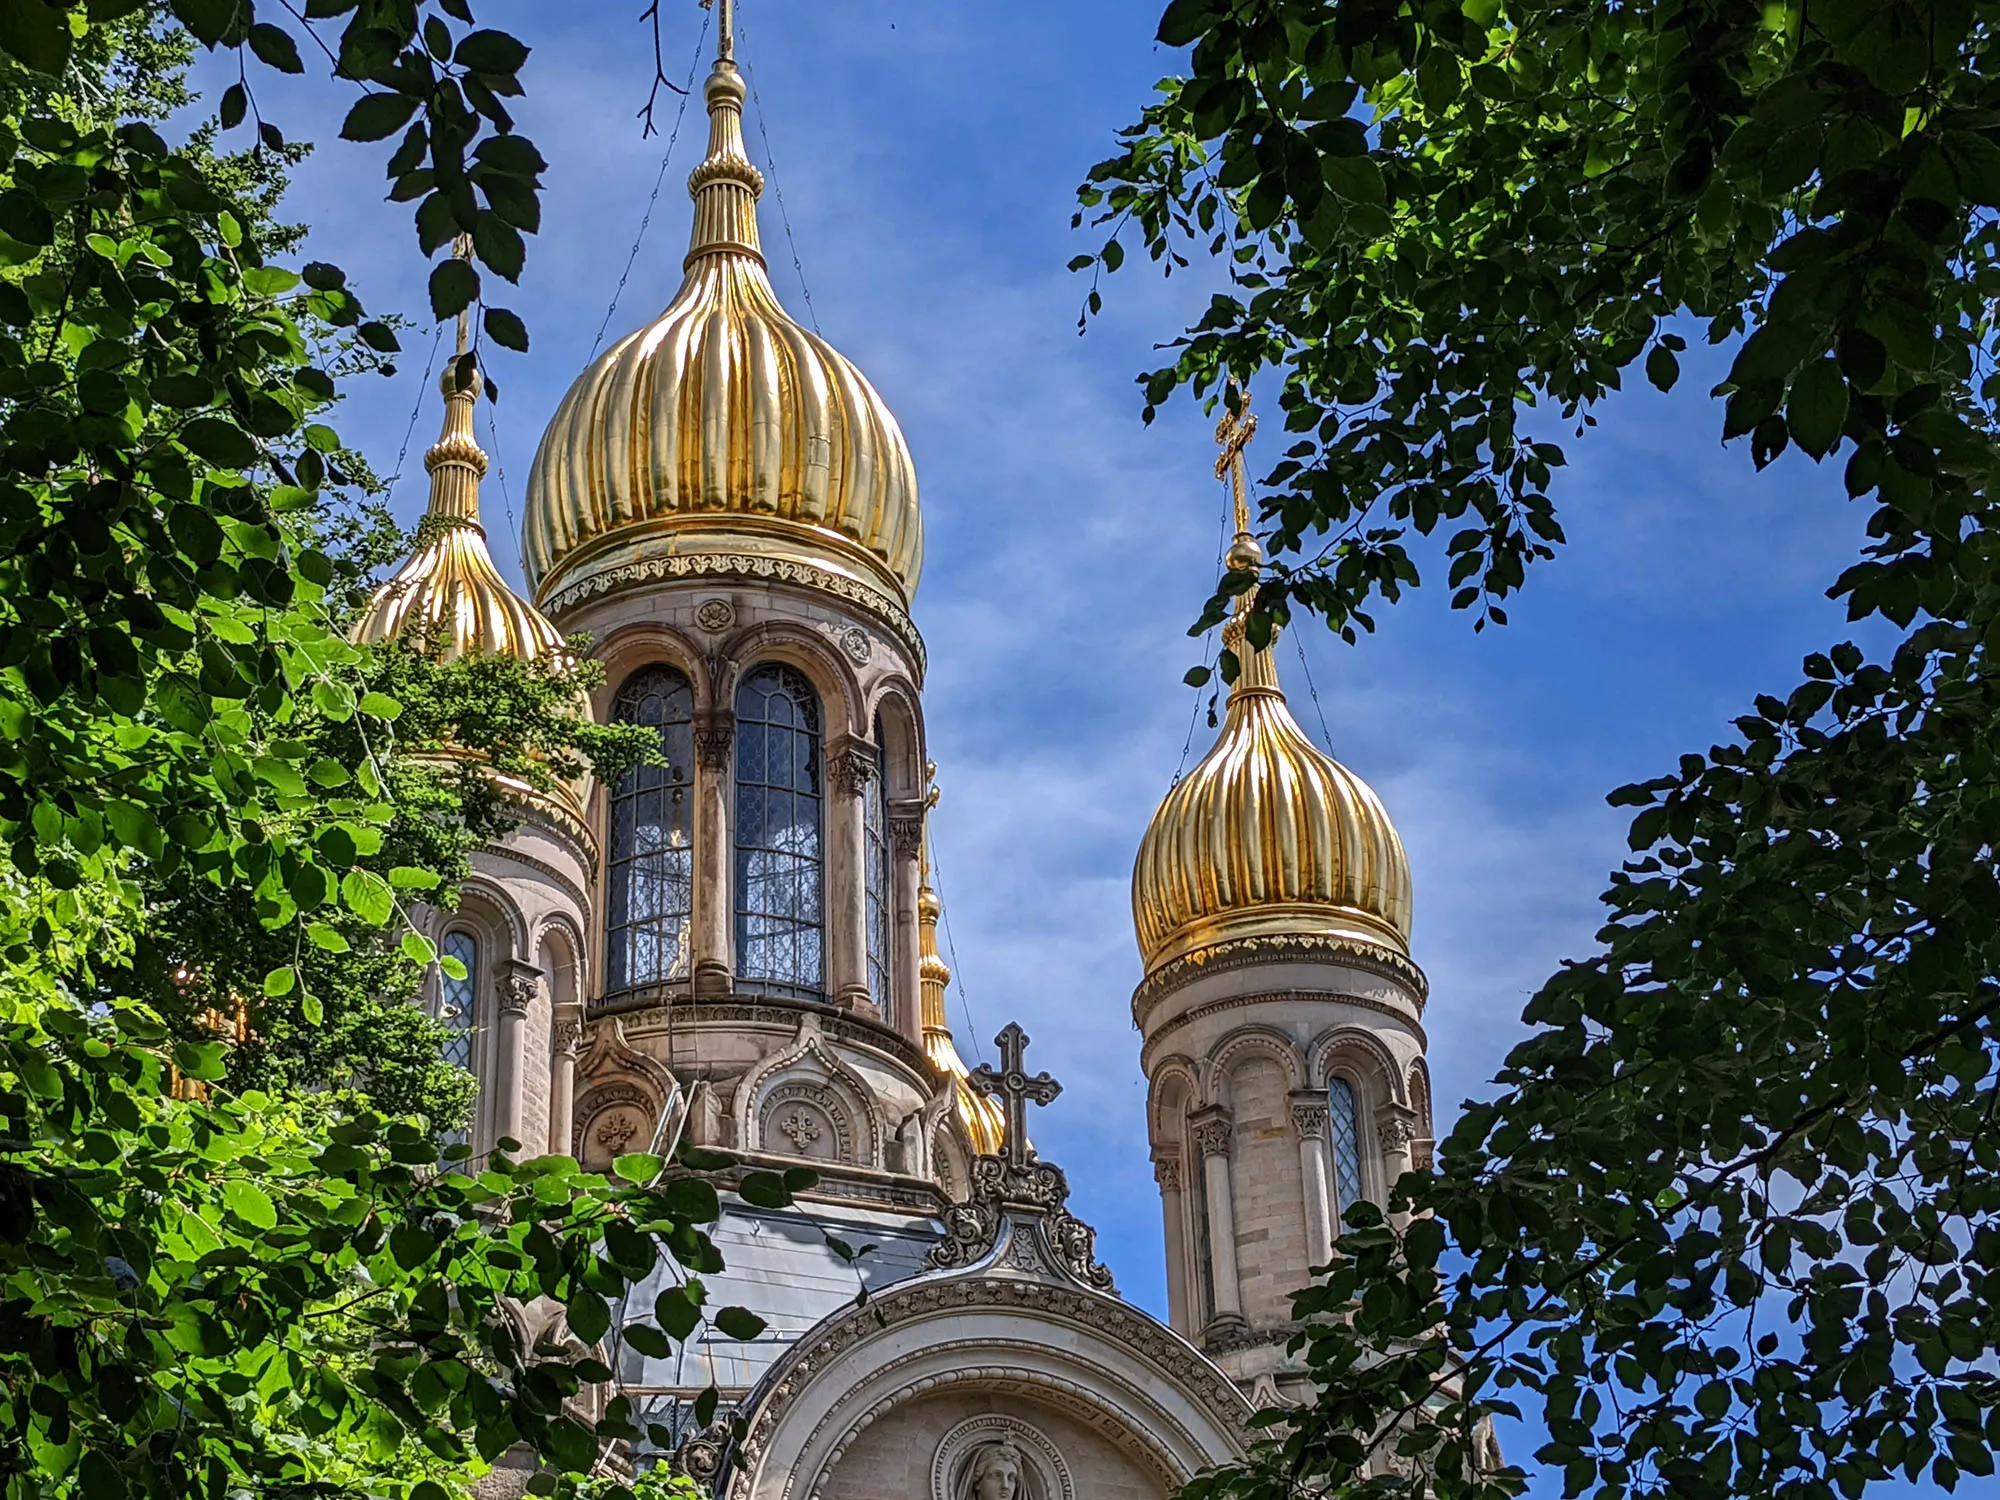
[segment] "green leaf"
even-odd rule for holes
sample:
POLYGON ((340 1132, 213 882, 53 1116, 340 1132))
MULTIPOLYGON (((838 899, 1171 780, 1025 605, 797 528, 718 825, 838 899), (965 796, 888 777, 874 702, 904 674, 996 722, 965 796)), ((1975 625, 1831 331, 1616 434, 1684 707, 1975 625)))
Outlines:
POLYGON ((469 33, 458 42, 452 61, 459 66, 475 73, 509 76, 519 72, 531 50, 510 34, 498 30, 482 29, 469 33))
POLYGON ((351 946, 348 941, 339 931, 325 923, 310 923, 306 929, 307 938, 315 946, 326 952, 338 954, 350 951, 351 946))
POLYGON ((269 998, 280 998, 290 993, 297 984, 298 972, 292 965, 271 969, 266 975, 263 982, 263 994, 269 998))
POLYGON ((340 131, 341 137, 352 141, 365 142, 382 140, 401 129, 416 111, 419 100, 413 96, 391 92, 377 92, 366 95, 349 110, 340 131))
POLYGON ((259 451, 255 442, 234 423, 221 417, 203 416, 192 419, 175 434, 181 444, 198 457, 221 468, 239 470, 251 468, 258 461, 259 451))
POLYGON ((429 282, 429 294, 433 314, 440 321, 454 317, 468 307, 478 298, 480 286, 478 272, 465 261, 453 258, 438 263, 433 269, 429 282))
MULTIPOLYGON (((432 940, 412 930, 403 934, 400 944, 401 951, 414 962, 427 965, 438 961, 438 952, 432 940)), ((464 975, 452 976, 462 979, 464 975)))
POLYGON ((360 712, 389 723, 395 721, 403 711, 403 703, 388 695, 373 690, 363 694, 359 703, 360 712))
POLYGON ((700 1304, 698 1299, 688 1288, 670 1287, 658 1294, 654 1308, 655 1319, 671 1338, 682 1343, 691 1336, 700 1323, 700 1304))
POLYGON ((586 1347, 595 1346, 610 1328, 611 1320, 609 1308, 605 1298, 593 1292, 581 1289, 573 1293, 566 1305, 566 1315, 570 1330, 586 1347))
POLYGON ((358 869, 349 872, 342 880, 340 888, 344 903, 359 917, 373 926, 385 926, 394 914, 395 904, 393 893, 388 883, 372 872, 358 869))
POLYGON ((1650 382, 1662 392, 1671 391, 1679 378, 1680 370, 1679 362, 1674 352, 1663 344, 1656 344, 1648 354, 1645 364, 1645 372, 1650 382))
POLYGON ((630 1182, 643 1185, 657 1177, 664 1165, 663 1159, 650 1154, 634 1152, 620 1155, 613 1161, 613 1170, 616 1175, 630 1182))
POLYGON ((247 40, 251 51, 267 65, 287 74, 302 74, 305 70, 293 37, 279 27, 265 23, 255 23, 249 29, 247 40))
POLYGON ((1214 18, 1209 0, 1171 0, 1164 13, 1156 31, 1156 39, 1165 46, 1177 48, 1191 44, 1203 35, 1214 18))
POLYGON ((504 308, 488 307, 483 314, 483 323, 486 333, 504 348, 526 353, 529 349, 528 333, 521 319, 514 313, 504 308))
POLYGON ((0 0, 0 48, 34 71, 51 76, 60 74, 68 63, 72 45, 72 37, 66 13, 40 0, 0 0))
POLYGON ((721 1309, 715 1314, 713 1321, 716 1329, 727 1337, 746 1342, 753 1341, 765 1331, 768 1325, 761 1317, 740 1306, 729 1306, 721 1309))
POLYGON ((271 1198, 262 1188, 247 1180, 233 1179, 223 1183, 222 1196, 225 1204, 232 1213, 254 1227, 266 1231, 274 1229, 277 1224, 277 1213, 271 1198))
POLYGON ((790 1206, 791 1196, 780 1176, 769 1172, 753 1172, 745 1175, 736 1186, 736 1190, 745 1202, 757 1207, 772 1209, 790 1206))
POLYGON ((1794 382, 1786 407, 1786 423, 1793 441, 1816 459, 1822 458, 1838 444, 1848 412, 1849 398, 1846 380, 1836 359, 1827 357, 1808 364, 1794 382))
POLYGON ((630 1323, 623 1329, 624 1340, 634 1349, 650 1358, 664 1360, 672 1357, 674 1345, 662 1331, 652 1325, 643 1323, 630 1323))

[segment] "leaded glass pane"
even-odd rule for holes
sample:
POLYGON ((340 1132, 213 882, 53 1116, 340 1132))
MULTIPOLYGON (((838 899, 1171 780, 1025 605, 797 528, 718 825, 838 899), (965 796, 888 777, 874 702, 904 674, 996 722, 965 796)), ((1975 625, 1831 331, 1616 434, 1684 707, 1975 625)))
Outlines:
POLYGON ((1330 1113, 1329 1125, 1334 1158, 1336 1211, 1343 1219, 1349 1205, 1364 1196, 1357 1110, 1353 1087, 1346 1079, 1334 1078, 1329 1085, 1330 1113))
MULTIPOLYGON (((448 1033, 441 1047, 441 1056, 449 1063, 472 1072, 476 989, 479 977, 478 947, 476 938, 466 930, 456 929, 445 934, 441 946, 442 953, 464 967, 464 978, 453 978, 448 970, 443 972, 437 1017, 448 1033)), ((467 1138, 466 1132, 461 1129, 443 1133, 441 1138, 444 1144, 463 1143, 467 1138)))
POLYGON ((818 699, 807 679, 790 667, 768 663, 747 675, 737 691, 736 838, 735 886, 737 971, 743 989, 823 999, 824 989, 821 803, 821 726, 818 699))
POLYGON ((867 965, 870 992, 885 1020, 891 1020, 892 991, 891 952, 892 910, 892 871, 887 830, 886 766, 879 718, 875 725, 875 767, 864 796, 867 965))
POLYGON ((612 710, 615 720, 656 728, 666 764, 642 766, 627 774, 612 796, 608 822, 606 942, 606 989, 611 992, 687 978, 691 964, 693 692, 686 676, 668 666, 650 666, 639 671, 622 686, 612 710))

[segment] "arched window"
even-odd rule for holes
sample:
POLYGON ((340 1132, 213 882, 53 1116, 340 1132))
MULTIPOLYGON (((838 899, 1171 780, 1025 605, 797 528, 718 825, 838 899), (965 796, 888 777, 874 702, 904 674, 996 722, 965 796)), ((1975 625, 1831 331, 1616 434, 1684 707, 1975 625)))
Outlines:
MULTIPOLYGON (((448 1032, 441 1049, 443 1060, 469 1071, 474 1071, 475 1003, 479 973, 478 941, 473 934, 463 929, 454 929, 443 935, 441 953, 463 966, 464 978, 453 978, 449 971, 443 971, 437 1018, 448 1032)), ((441 1134, 441 1141, 447 1145, 466 1142, 469 1133, 463 1129, 455 1129, 441 1134)))
POLYGON ((1348 1080, 1336 1076, 1329 1083, 1329 1128, 1335 1171, 1334 1189, 1337 1213, 1343 1218, 1349 1205, 1364 1196, 1357 1107, 1353 1086, 1348 1080))
POLYGON ((886 769, 880 718, 874 724, 875 770, 864 795, 866 935, 868 981, 870 992, 885 1021, 892 1020, 892 969, 891 965, 892 897, 892 867, 888 843, 886 769))
POLYGON ((686 676, 671 667, 656 665, 640 669, 622 685, 612 710, 615 720, 656 728, 666 764, 637 767, 624 778, 610 799, 607 872, 606 949, 606 990, 612 992, 688 978, 691 963, 693 690, 686 676))
POLYGON ((808 680, 791 667, 768 663, 748 673, 736 693, 736 770, 735 883, 737 972, 741 989, 813 999, 824 997, 822 862, 822 734, 819 701, 808 680))

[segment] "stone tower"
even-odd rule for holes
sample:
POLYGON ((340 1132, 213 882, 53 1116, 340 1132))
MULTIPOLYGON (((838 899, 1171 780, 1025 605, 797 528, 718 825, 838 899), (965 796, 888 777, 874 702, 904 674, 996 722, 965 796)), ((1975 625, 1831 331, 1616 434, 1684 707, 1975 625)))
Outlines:
MULTIPOLYGON (((1330 1257, 1344 1207, 1362 1197, 1382 1203, 1399 1174, 1428 1160, 1431 1126, 1422 1023, 1427 981, 1409 956, 1410 878, 1402 844, 1381 802, 1361 780, 1314 747, 1287 709, 1271 647, 1253 648, 1245 638, 1248 592, 1223 637, 1240 663, 1219 737, 1205 758, 1167 794, 1146 833, 1135 866, 1132 902, 1145 972, 1132 1000, 1148 1085, 1149 1137, 1163 1208, 1171 1324, 1210 1354, 1257 1402, 1288 1394, 1296 1373, 1286 1362, 1291 1298, 1330 1257)), ((1249 415, 1220 422, 1218 476, 1230 478, 1238 526, 1227 566, 1255 573, 1264 557, 1250 529, 1242 451, 1255 426, 1249 415)))

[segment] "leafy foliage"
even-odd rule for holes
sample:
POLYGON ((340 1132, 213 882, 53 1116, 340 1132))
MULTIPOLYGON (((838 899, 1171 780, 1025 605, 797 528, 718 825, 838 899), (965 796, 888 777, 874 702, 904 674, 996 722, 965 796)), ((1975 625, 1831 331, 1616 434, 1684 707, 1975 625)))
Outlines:
POLYGON ((1225 260, 1231 284, 1144 385, 1148 405, 1278 371, 1290 448, 1264 511, 1276 562, 1256 598, 1267 629, 1301 603, 1350 637, 1415 581, 1425 538, 1441 544, 1455 601, 1484 625, 1562 539, 1548 495, 1558 422, 1579 436, 1634 367, 1669 388, 1691 333, 1734 348, 1718 421, 1760 467, 1790 446, 1843 463, 1847 492, 1872 506, 1867 546, 1833 590, 1895 637, 1880 661, 1847 642, 1808 657, 1792 692, 1758 698, 1734 739, 1612 799, 1637 811, 1597 952, 1549 980, 1490 1102, 1467 1107, 1432 1176, 1405 1177, 1385 1223, 1362 1211, 1326 1276, 1298 1300, 1301 1351, 1320 1391, 1248 1464, 1204 1478, 1197 1495, 1515 1494, 1524 1474, 1493 1463, 1483 1424, 1517 1398, 1548 1430, 1539 1458, 1573 1495, 1852 1497, 1887 1479, 1989 1477, 1995 1466, 2000 1073, 1995 680, 1993 292, 2000 162, 1993 6, 1920 0, 1650 0, 1614 7, 1492 0, 1173 0, 1159 35, 1193 56, 1082 192, 1113 238, 1078 267, 1117 271, 1128 234, 1173 268, 1203 249, 1225 260))
MULTIPOLYGON (((404 930, 405 901, 446 899, 467 848, 508 816, 481 767, 540 787, 635 753, 559 711, 587 681, 571 670, 489 662, 446 668, 416 650, 370 652, 346 639, 343 622, 374 538, 349 496, 367 476, 327 421, 340 379, 394 354, 396 340, 334 266, 281 261, 299 242, 269 213, 283 164, 296 149, 257 108, 252 71, 296 72, 319 50, 315 23, 344 16, 335 71, 369 86, 349 135, 392 114, 408 126, 391 164, 400 193, 416 180, 421 248, 433 254, 457 232, 490 271, 518 274, 541 164, 498 101, 515 91, 526 48, 473 24, 463 1, 317 0, 262 16, 248 0, 0 0, 0 1487, 10 1497, 362 1492, 441 1500, 512 1444, 540 1457, 539 1491, 560 1493, 596 1464, 604 1445, 638 1436, 621 1401, 574 1400, 612 1372, 586 1346, 538 1336, 529 1307, 565 1309, 564 1327, 592 1346, 609 1328, 608 1306, 666 1255, 689 1274, 656 1308, 652 1337, 690 1336, 705 1318, 700 1279, 721 1263, 704 1230, 719 1204, 710 1176, 727 1163, 633 1160, 614 1177, 584 1174, 564 1158, 518 1163, 504 1149, 475 1170, 443 1170, 425 1121, 394 1117, 405 1106, 441 1113, 434 1077, 344 1076, 303 1034, 395 999, 395 952, 436 961, 404 930), (233 48, 244 63, 217 119, 225 130, 255 127, 246 156, 217 156, 204 130, 178 148, 150 124, 174 96, 178 24, 201 45, 233 48), (190 1012, 240 997, 261 1043, 235 1050, 203 1037, 190 1012)), ((783 1202, 807 1177, 759 1187, 783 1202)))

